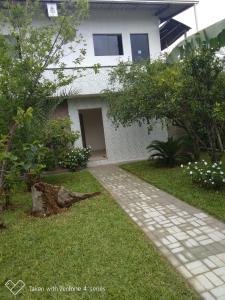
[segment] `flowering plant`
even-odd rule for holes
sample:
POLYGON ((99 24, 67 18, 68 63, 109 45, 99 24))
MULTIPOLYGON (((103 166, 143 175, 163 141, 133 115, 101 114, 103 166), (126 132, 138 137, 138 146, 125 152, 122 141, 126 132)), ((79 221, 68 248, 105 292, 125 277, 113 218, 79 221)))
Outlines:
POLYGON ((70 150, 65 156, 63 160, 59 163, 62 167, 75 171, 78 169, 86 167, 89 157, 90 157, 91 149, 92 148, 89 147, 85 148, 75 148, 70 150))
POLYGON ((222 164, 222 162, 214 163, 210 163, 204 160, 203 160, 199 162, 189 162, 187 166, 181 165, 182 168, 184 168, 186 174, 190 176, 191 177, 193 182, 198 184, 204 187, 216 189, 222 188, 222 186, 225 186, 225 179, 224 170, 222 164))

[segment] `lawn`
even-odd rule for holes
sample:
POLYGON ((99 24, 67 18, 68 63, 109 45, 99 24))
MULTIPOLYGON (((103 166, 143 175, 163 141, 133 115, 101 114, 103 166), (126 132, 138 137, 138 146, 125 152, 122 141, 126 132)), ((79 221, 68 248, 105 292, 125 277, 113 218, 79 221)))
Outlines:
POLYGON ((199 208, 212 215, 224 221, 225 221, 225 190, 220 191, 216 192, 212 190, 206 190, 193 184, 188 176, 184 174, 183 168, 177 167, 173 168, 157 167, 153 161, 142 161, 129 164, 122 165, 121 168, 128 171, 150 183, 155 186, 169 193, 194 206, 199 208))
POLYGON ((43 219, 35 219, 28 214, 31 204, 30 194, 19 190, 15 195, 13 201, 16 209, 6 212, 3 217, 9 229, 0 231, 0 299, 4 300, 13 298, 3 284, 10 279, 15 282, 20 279, 24 281, 26 286, 18 296, 19 299, 117 299, 137 300, 164 299, 198 299, 194 292, 190 289, 169 263, 162 258, 157 250, 144 234, 129 218, 109 195, 92 176, 88 171, 57 175, 46 178, 47 182, 64 185, 69 189, 83 192, 102 191, 101 195, 76 204, 65 213, 43 219), (76 290, 72 292, 64 292, 56 289, 70 287, 76 290), (49 287, 53 287, 52 291, 46 291, 49 287))

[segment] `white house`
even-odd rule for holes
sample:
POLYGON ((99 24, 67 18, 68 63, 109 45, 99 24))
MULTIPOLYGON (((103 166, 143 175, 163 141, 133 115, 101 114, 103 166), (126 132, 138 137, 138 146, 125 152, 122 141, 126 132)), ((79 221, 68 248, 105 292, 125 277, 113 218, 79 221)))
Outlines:
MULTIPOLYGON (((81 137, 78 142, 79 146, 91 145, 93 152, 91 160, 92 165, 144 159, 149 156, 146 146, 154 139, 166 140, 168 135, 167 130, 162 128, 161 124, 156 125, 153 131, 149 134, 146 126, 141 127, 137 124, 127 128, 120 127, 116 130, 107 116, 107 105, 100 95, 107 86, 108 82, 108 72, 121 61, 133 61, 143 58, 156 58, 161 53, 160 34, 159 25, 198 2, 198 0, 90 0, 90 7, 89 18, 81 24, 79 29, 86 41, 87 45, 87 54, 81 66, 86 68, 86 76, 75 81, 73 86, 79 93, 73 97, 70 97, 67 102, 60 106, 55 115, 62 116, 68 113, 73 123, 71 129, 81 131, 81 137), (101 64, 100 72, 96 75, 91 67, 96 64, 101 64)), ((71 59, 68 55, 65 59, 67 67, 66 72, 73 72, 70 63, 71 59)))

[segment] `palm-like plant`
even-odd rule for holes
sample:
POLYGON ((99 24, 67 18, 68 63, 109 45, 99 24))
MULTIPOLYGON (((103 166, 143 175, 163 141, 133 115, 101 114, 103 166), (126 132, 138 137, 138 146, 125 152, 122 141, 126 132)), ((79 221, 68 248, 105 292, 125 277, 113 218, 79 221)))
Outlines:
POLYGON ((146 148, 151 152, 153 152, 150 156, 151 159, 156 159, 166 166, 170 166, 170 167, 174 166, 179 163, 184 162, 190 161, 192 158, 190 153, 186 153, 183 149, 185 145, 185 142, 183 137, 177 139, 173 139, 173 137, 169 137, 167 142, 155 140, 146 148))

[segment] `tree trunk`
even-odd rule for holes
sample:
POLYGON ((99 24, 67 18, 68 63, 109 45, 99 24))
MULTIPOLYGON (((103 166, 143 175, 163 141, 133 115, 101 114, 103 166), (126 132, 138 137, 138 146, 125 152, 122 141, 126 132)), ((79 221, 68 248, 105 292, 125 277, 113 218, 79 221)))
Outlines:
POLYGON ((27 191, 31 192, 32 186, 37 183, 41 181, 40 178, 42 177, 38 174, 26 173, 24 176, 25 182, 27 187, 27 191))
POLYGON ((200 145, 202 145, 204 147, 206 147, 205 143, 203 142, 196 132, 195 128, 192 127, 190 122, 183 122, 180 120, 176 120, 176 126, 182 128, 193 142, 193 149, 192 149, 194 157, 195 160, 199 160, 200 156, 200 145))
POLYGON ((210 147, 209 154, 212 162, 214 162, 218 161, 217 151, 216 138, 216 134, 215 129, 213 123, 212 125, 209 129, 208 127, 208 137, 210 145, 210 147))
POLYGON ((87 198, 93 197, 100 194, 99 192, 91 193, 81 193, 71 192, 67 190, 62 186, 58 186, 49 184, 42 182, 40 182, 33 185, 32 190, 32 215, 39 217, 45 217, 50 215, 59 213, 63 211, 74 203, 78 202, 87 198))
POLYGON ((220 149, 220 150, 223 154, 224 150, 223 143, 221 137, 220 132, 217 126, 217 124, 215 128, 216 131, 218 142, 220 149))
MULTIPOLYGON (((6 227, 2 220, 1 220, 1 217, 0 217, 0 230, 5 229, 6 227)), ((1 214, 3 210, 4 209, 3 206, 1 207, 1 202, 0 202, 0 216, 1 216, 1 214)), ((0 200, 1 201, 1 200, 0 200)))
POLYGON ((5 208, 5 200, 1 191, 0 192, 0 214, 5 208))
POLYGON ((6 229, 6 227, 4 223, 0 220, 0 230, 6 229))
MULTIPOLYGON (((7 170, 7 161, 5 160, 3 160, 0 167, 0 211, 6 209, 9 204, 9 198, 8 193, 5 189, 5 177, 7 170)), ((14 136, 18 125, 15 122, 11 127, 9 133, 6 147, 6 151, 9 152, 11 151, 12 147, 13 138, 14 136)))

